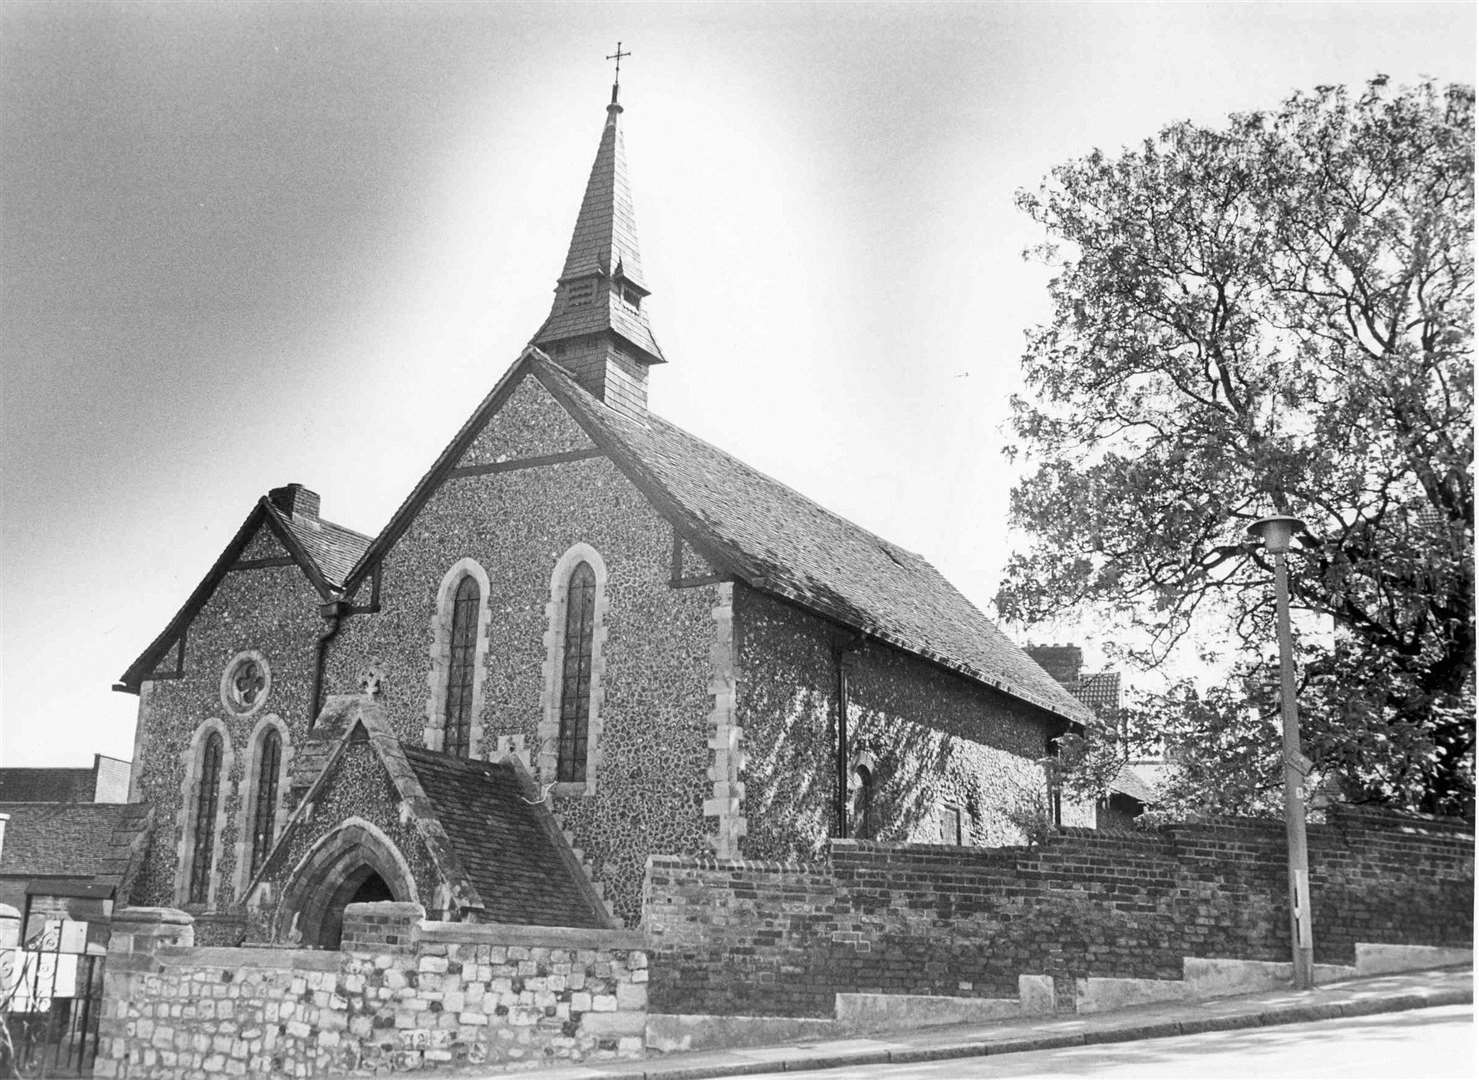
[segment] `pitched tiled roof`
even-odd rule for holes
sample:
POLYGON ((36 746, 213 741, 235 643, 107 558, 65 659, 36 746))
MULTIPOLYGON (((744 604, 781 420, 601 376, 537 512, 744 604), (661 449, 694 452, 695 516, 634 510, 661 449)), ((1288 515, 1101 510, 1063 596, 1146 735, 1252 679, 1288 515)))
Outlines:
POLYGON ((306 519, 300 516, 280 515, 289 529, 318 568, 327 582, 336 588, 341 588, 350 571, 371 542, 371 538, 348 528, 323 519, 306 519))
POLYGON ((644 285, 638 247, 632 198, 620 122, 621 106, 613 104, 607 107, 600 140, 560 278, 564 280, 596 273, 610 274, 619 263, 626 277, 640 286, 644 285))
POLYGON ((244 895, 250 896, 262 882, 282 868, 281 863, 303 829, 324 830, 323 822, 315 822, 314 808, 320 792, 337 778, 340 765, 358 744, 364 744, 377 757, 397 795, 401 812, 410 816, 438 878, 448 888, 451 907, 475 909, 483 907, 415 775, 385 714, 383 706, 371 695, 330 695, 294 757, 290 780, 291 796, 296 806, 244 895))
POLYGON ((1097 717, 1119 708, 1121 697, 1121 673, 1117 671, 1104 671, 1091 675, 1083 676, 1074 691, 1076 697, 1093 711, 1097 717))
POLYGON ((798 493, 650 412, 645 425, 613 410, 592 396, 552 361, 535 356, 530 359, 536 374, 592 431, 598 442, 658 494, 752 585, 789 598, 823 614, 1079 723, 1089 718, 1087 710, 1023 652, 922 557, 890 543, 814 503, 798 493))
POLYGON ((147 828, 148 808, 140 803, 0 803, 0 813, 10 814, 0 854, 0 876, 37 878, 56 877, 119 886, 128 878, 140 835, 147 828))
POLYGON ((402 748, 471 882, 481 896, 486 916, 496 922, 598 928, 606 925, 591 906, 573 875, 580 872, 559 848, 566 843, 543 817, 548 810, 527 800, 512 764, 468 760, 402 743, 402 748))
POLYGON ((333 782, 340 764, 357 743, 366 743, 385 769, 403 813, 408 814, 454 907, 477 912, 481 918, 504 923, 602 928, 611 925, 599 899, 545 803, 527 798, 535 785, 512 764, 471 761, 431 751, 397 740, 381 703, 367 694, 329 696, 302 754, 294 756, 293 796, 299 802, 248 890, 277 872, 302 829, 323 829, 312 817, 317 793, 333 782), (306 768, 298 769, 300 755, 306 768))
POLYGON ((93 768, 31 768, 9 767, 0 769, 0 803, 89 802, 93 800, 95 788, 95 774, 93 768))

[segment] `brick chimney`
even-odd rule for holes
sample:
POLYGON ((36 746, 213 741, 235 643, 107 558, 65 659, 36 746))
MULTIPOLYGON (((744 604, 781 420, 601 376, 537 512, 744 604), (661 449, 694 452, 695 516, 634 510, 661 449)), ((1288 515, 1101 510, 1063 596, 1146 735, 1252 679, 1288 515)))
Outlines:
POLYGON ((284 486, 272 489, 268 494, 268 499, 278 510, 292 518, 311 520, 318 520, 321 496, 298 483, 291 483, 284 486))

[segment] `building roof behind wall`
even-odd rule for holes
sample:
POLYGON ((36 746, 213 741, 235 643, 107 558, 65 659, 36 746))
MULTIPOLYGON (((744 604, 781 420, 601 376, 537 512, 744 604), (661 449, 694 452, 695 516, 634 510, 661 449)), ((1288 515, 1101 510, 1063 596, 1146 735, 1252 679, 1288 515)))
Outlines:
MULTIPOLYGON (((49 878, 106 885, 123 892, 132 873, 149 820, 149 810, 143 803, 0 803, 0 812, 9 815, 0 856, 0 878, 7 882, 22 883, 49 878)), ((16 891, 24 892, 25 884, 18 885, 16 891)))
POLYGON ((1106 670, 1095 674, 1082 676, 1074 692, 1076 697, 1093 711, 1096 716, 1104 717, 1120 707, 1121 695, 1121 672, 1106 670))
POLYGON ((0 803, 53 803, 92 802, 95 788, 95 770, 91 768, 16 768, 0 768, 0 803))

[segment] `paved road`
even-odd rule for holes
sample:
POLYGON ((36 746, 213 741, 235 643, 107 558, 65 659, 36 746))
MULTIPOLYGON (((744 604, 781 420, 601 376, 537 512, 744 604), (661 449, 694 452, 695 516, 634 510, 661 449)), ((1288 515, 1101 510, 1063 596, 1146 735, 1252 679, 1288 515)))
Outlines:
POLYGON ((1459 1005, 1363 1017, 1112 1044, 914 1064, 883 1065, 765 1075, 770 1078, 807 1076, 822 1080, 877 1078, 884 1080, 960 1080, 1024 1077, 1071 1080, 1230 1080, 1469 1080, 1476 1075, 1475 1031, 1472 1006, 1459 1005))

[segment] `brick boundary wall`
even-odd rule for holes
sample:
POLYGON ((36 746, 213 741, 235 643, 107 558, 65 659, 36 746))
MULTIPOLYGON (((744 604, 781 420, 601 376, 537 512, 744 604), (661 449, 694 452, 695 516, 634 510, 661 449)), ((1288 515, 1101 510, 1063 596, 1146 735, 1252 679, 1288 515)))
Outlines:
MULTIPOLYGON (((828 862, 816 866, 653 856, 647 870, 644 923, 652 956, 651 1008, 654 1013, 831 1017, 838 992, 1014 998, 1022 975, 1048 976, 1070 1001, 1072 979, 1091 977, 1181 980, 1185 957, 1287 962, 1290 954, 1284 829, 1280 822, 1232 820, 1116 833, 1068 829, 1042 847, 993 849, 833 841, 828 862)), ((1472 948, 1474 843, 1472 825, 1333 808, 1309 834, 1316 961, 1325 964, 1354 964, 1357 942, 1472 948)))
POLYGON ((646 1019, 647 959, 641 935, 620 931, 430 922, 416 903, 353 904, 346 910, 342 950, 194 947, 190 916, 173 909, 124 909, 116 915, 106 971, 96 1077, 178 1080, 206 1075, 278 1078, 410 1070, 473 1064, 505 1065, 587 1061, 641 1056, 646 1019))

